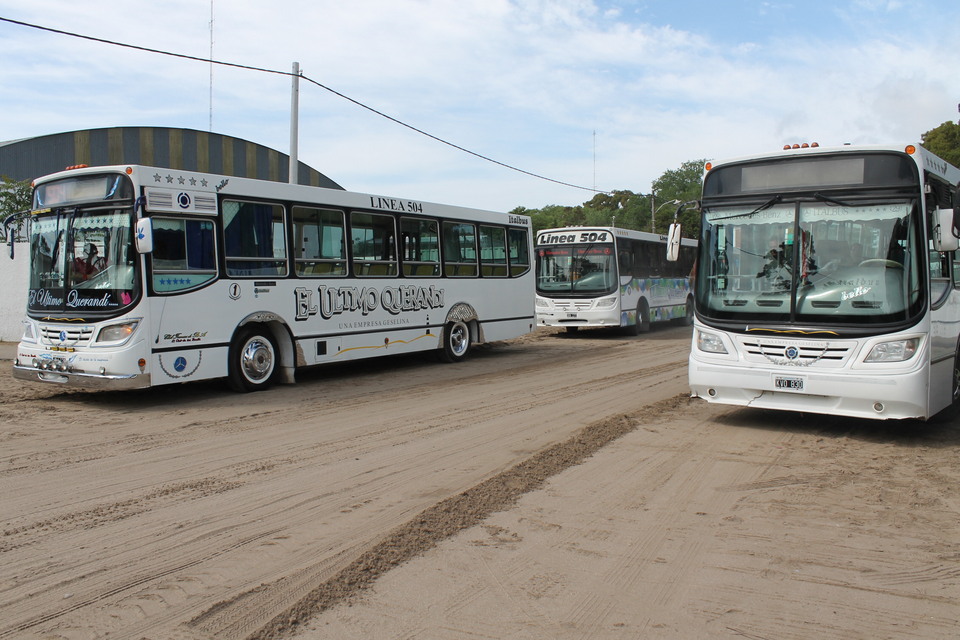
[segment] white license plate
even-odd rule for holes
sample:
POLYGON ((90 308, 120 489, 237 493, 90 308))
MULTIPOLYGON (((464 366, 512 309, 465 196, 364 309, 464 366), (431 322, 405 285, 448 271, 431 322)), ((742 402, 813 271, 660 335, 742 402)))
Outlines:
POLYGON ((778 376, 774 378, 774 385, 777 390, 796 391, 803 391, 804 387, 804 379, 799 377, 778 376))

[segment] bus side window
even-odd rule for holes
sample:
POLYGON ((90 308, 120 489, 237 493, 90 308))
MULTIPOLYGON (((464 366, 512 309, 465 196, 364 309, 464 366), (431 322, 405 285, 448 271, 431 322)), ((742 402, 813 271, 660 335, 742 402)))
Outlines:
POLYGON ((461 277, 477 276, 476 230, 473 224, 466 223, 444 222, 442 227, 443 231, 443 252, 444 274, 448 276, 461 277))
POLYGON ((394 220, 393 216, 352 212, 350 217, 351 225, 352 263, 354 274, 358 276, 396 276, 398 272, 398 263, 395 242, 394 220))
POLYGON ((481 272, 484 277, 504 277, 508 276, 507 265, 506 240, 506 232, 505 228, 481 225, 479 229, 481 272))
POLYGON ((287 274, 286 249, 284 227, 284 207, 280 205, 254 202, 224 201, 222 206, 224 230, 224 242, 227 272, 231 276, 282 276, 287 274))
POLYGON ((530 268, 530 262, 528 234, 526 229, 512 229, 508 229, 510 276, 515 277, 527 272, 530 268))
POLYGON ((401 246, 403 266, 403 275, 408 276, 440 276, 439 233, 438 223, 434 220, 407 218, 401 218, 401 246))
POLYGON ((216 262, 213 225, 212 221, 192 219, 170 219, 153 217, 154 250, 150 255, 152 267, 152 282, 154 290, 161 293, 181 291, 194 288, 211 280, 216 276, 216 262))
POLYGON ((295 206, 292 210, 295 269, 298 276, 309 277, 346 276, 346 258, 344 216, 340 211, 321 209, 311 207, 295 206))

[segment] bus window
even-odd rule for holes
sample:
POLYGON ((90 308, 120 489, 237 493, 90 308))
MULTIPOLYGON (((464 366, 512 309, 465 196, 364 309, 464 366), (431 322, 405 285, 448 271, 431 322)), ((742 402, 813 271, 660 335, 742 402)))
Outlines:
POLYGON ((158 292, 170 292, 190 289, 209 281, 216 277, 215 251, 212 220, 169 219, 153 217, 154 250, 151 254, 154 290, 158 292), (178 277, 170 277, 174 273, 178 277))
POLYGON ((300 206, 296 206, 292 208, 295 266, 297 275, 307 277, 330 276, 346 276, 346 250, 344 240, 345 236, 343 214, 339 211, 300 206))
POLYGON ((223 201, 224 244, 227 270, 229 276, 282 276, 287 274, 287 269, 284 228, 284 208, 280 205, 249 202, 223 201))
POLYGON ((443 259, 445 267, 445 276, 477 276, 476 234, 474 225, 466 223, 443 222, 443 259))
POLYGON ((484 277, 507 277, 506 232, 505 228, 480 225, 479 229, 481 272, 484 277))
POLYGON ((527 231, 524 229, 509 229, 508 233, 509 247, 510 277, 515 277, 527 272, 530 268, 529 244, 527 231))
POLYGON ((439 227, 437 221, 411 218, 402 218, 401 223, 401 232, 403 267, 404 276, 438 276, 440 272, 439 241, 439 227))
POLYGON ((350 217, 351 222, 352 262, 354 273, 359 276, 396 276, 398 272, 395 244, 394 218, 391 216, 353 212, 350 217))

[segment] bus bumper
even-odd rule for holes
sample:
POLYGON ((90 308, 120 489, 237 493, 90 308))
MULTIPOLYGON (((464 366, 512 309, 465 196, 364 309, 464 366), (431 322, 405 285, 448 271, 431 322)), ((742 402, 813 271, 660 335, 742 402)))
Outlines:
POLYGON ((538 310, 536 316, 538 326, 561 327, 622 327, 625 320, 617 309, 607 311, 594 311, 590 310, 580 311, 546 311, 538 310))
POLYGON ((701 398, 713 403, 874 419, 925 419, 929 417, 927 403, 928 395, 926 371, 922 368, 893 375, 865 375, 845 370, 841 375, 820 371, 786 372, 781 369, 763 368, 746 369, 699 361, 691 354, 688 365, 688 373, 691 396, 701 398), (790 377, 803 378, 803 392, 778 389, 775 381, 790 377))
POLYGON ((122 375, 104 375, 75 372, 68 372, 41 370, 34 367, 14 364, 13 369, 13 378, 25 381, 58 384, 71 387, 95 390, 117 390, 145 388, 150 386, 150 374, 122 375))

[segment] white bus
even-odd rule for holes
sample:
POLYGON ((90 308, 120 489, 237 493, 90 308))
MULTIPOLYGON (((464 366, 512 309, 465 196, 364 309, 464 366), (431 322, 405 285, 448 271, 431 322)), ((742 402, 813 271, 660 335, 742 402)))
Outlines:
POLYGON ((702 198, 701 231, 695 289, 696 315, 688 378, 693 396, 717 403, 879 419, 927 419, 957 404, 960 393, 960 258, 957 252, 956 210, 960 171, 917 145, 822 148, 814 146, 706 164, 702 198))
POLYGON ((650 323, 674 319, 687 324, 692 323, 693 307, 689 277, 695 259, 696 242, 685 238, 681 243, 678 261, 666 261, 666 237, 650 233, 611 227, 568 227, 538 231, 536 243, 536 317, 539 326, 565 327, 568 332, 575 332, 582 327, 619 327, 634 335, 650 330, 650 323))
POLYGON ((25 326, 12 371, 18 379, 96 388, 137 388, 224 377, 240 392, 264 389, 274 382, 293 383, 297 368, 382 355, 435 349, 447 361, 461 361, 474 343, 512 338, 531 331, 534 325, 531 227, 528 217, 314 187, 152 167, 118 166, 79 168, 36 179, 33 210, 29 214, 30 281, 25 326))

